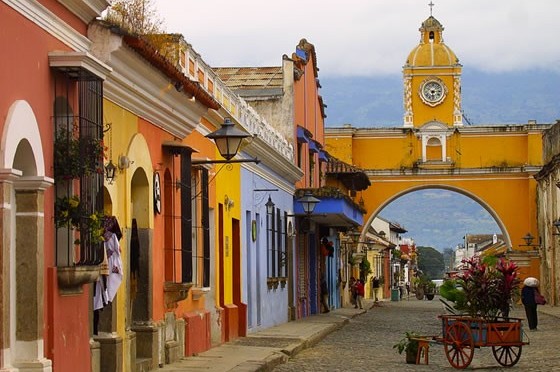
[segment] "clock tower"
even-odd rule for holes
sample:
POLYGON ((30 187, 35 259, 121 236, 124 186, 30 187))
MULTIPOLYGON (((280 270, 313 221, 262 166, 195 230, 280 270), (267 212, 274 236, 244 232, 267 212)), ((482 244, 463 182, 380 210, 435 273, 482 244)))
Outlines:
POLYGON ((428 123, 436 122, 447 127, 455 127, 462 126, 461 95, 461 76, 462 68, 455 54, 443 41, 442 33, 444 29, 439 21, 431 15, 422 24, 419 30, 421 35, 419 44, 410 53, 403 68, 404 92, 404 127, 419 128, 428 123))

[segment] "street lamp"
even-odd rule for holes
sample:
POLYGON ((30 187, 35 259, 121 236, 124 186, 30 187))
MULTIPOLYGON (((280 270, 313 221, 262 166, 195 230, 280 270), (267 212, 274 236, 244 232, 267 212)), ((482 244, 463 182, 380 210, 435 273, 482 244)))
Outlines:
POLYGON ((105 177, 109 184, 112 184, 115 177, 116 166, 113 164, 111 158, 105 167, 105 177))
POLYGON ((270 195, 266 204, 265 204, 267 212, 269 215, 273 214, 275 205, 272 201, 270 195))
POLYGON ((250 137, 252 136, 250 134, 243 130, 236 128, 231 119, 226 117, 220 129, 206 135, 207 138, 214 140, 216 146, 221 156, 226 160, 198 160, 196 159, 191 161, 191 165, 229 163, 246 163, 250 162, 259 164, 261 160, 255 159, 232 159, 238 152, 243 139, 250 137))
POLYGON ((553 225, 555 228, 557 232, 555 234, 553 231, 552 235, 560 235, 560 219, 555 221, 554 221, 553 225))
POLYGON ((205 136, 213 140, 214 140, 219 152, 220 152, 221 156, 227 160, 231 160, 237 153, 243 139, 251 136, 248 133, 235 127, 230 118, 226 117, 220 129, 217 130, 205 136))
POLYGON ((313 195, 311 191, 306 191, 303 197, 297 200, 297 202, 300 202, 306 215, 309 215, 313 213, 315 206, 321 201, 317 198, 313 197, 313 195))
POLYGON ((531 244, 534 238, 529 231, 523 238, 523 239, 526 243, 527 246, 531 246, 531 244))

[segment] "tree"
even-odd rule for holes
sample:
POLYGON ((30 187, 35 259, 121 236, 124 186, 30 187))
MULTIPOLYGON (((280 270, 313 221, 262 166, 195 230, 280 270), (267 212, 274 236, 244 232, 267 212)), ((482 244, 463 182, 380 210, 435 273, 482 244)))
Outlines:
POLYGON ((105 20, 122 28, 132 34, 139 35, 151 35, 163 33, 163 22, 155 10, 152 0, 115 0, 108 10, 105 20))
POLYGON ((435 249, 431 247, 425 247, 417 246, 418 258, 418 266, 425 276, 430 279, 440 279, 443 277, 444 269, 444 263, 443 254, 435 249))

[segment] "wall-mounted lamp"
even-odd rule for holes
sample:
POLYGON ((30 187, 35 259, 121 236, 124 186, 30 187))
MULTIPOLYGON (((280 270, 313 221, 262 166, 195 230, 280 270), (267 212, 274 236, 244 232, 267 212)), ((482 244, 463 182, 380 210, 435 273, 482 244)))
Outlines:
POLYGON ((553 226, 555 227, 556 233, 554 232, 553 231, 552 235, 560 235, 560 219, 555 221, 554 220, 553 226))
POLYGON ((225 118, 221 128, 205 136, 213 140, 214 140, 220 154, 225 160, 192 160, 192 165, 205 164, 228 163, 232 163, 251 162, 258 163, 261 161, 257 159, 243 159, 231 160, 237 153, 243 140, 251 135, 243 130, 236 128, 229 118, 225 118))
POLYGON ((225 194, 224 204, 226 211, 232 210, 230 209, 233 208, 234 204, 234 201, 231 199, 226 195, 225 194))
POLYGON ((316 205, 320 202, 320 200, 314 197, 311 191, 306 191, 303 197, 297 200, 297 202, 301 203, 303 208, 304 212, 308 215, 312 214, 314 210, 316 205))
POLYGON ((529 231, 522 239, 524 240, 526 244, 519 246, 537 247, 541 246, 538 244, 532 244, 534 238, 529 231))
POLYGON ((134 161, 130 161, 130 159, 125 155, 121 155, 120 157, 119 155, 118 166, 119 170, 121 170, 121 171, 130 167, 130 165, 134 163, 134 161))
POLYGON ((272 201, 270 195, 266 204, 265 204, 267 212, 267 214, 272 214, 274 213, 274 209, 275 205, 272 201))
POLYGON ((115 177, 116 168, 117 168, 112 162, 111 158, 108 163, 104 166, 106 180, 108 181, 108 184, 112 184, 115 177))

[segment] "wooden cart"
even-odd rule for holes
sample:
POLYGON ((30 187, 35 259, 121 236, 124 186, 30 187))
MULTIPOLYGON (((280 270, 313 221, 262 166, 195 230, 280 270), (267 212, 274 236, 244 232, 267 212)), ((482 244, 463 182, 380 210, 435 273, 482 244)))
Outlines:
POLYGON ((439 317, 442 321, 442 336, 434 339, 439 342, 443 343, 447 359, 454 368, 461 369, 468 367, 473 358, 475 348, 488 346, 492 348, 492 353, 499 364, 505 367, 512 367, 519 361, 523 346, 529 343, 523 341, 523 333, 521 325, 521 319, 515 318, 500 318, 491 321, 484 319, 461 315, 440 315, 439 317))

